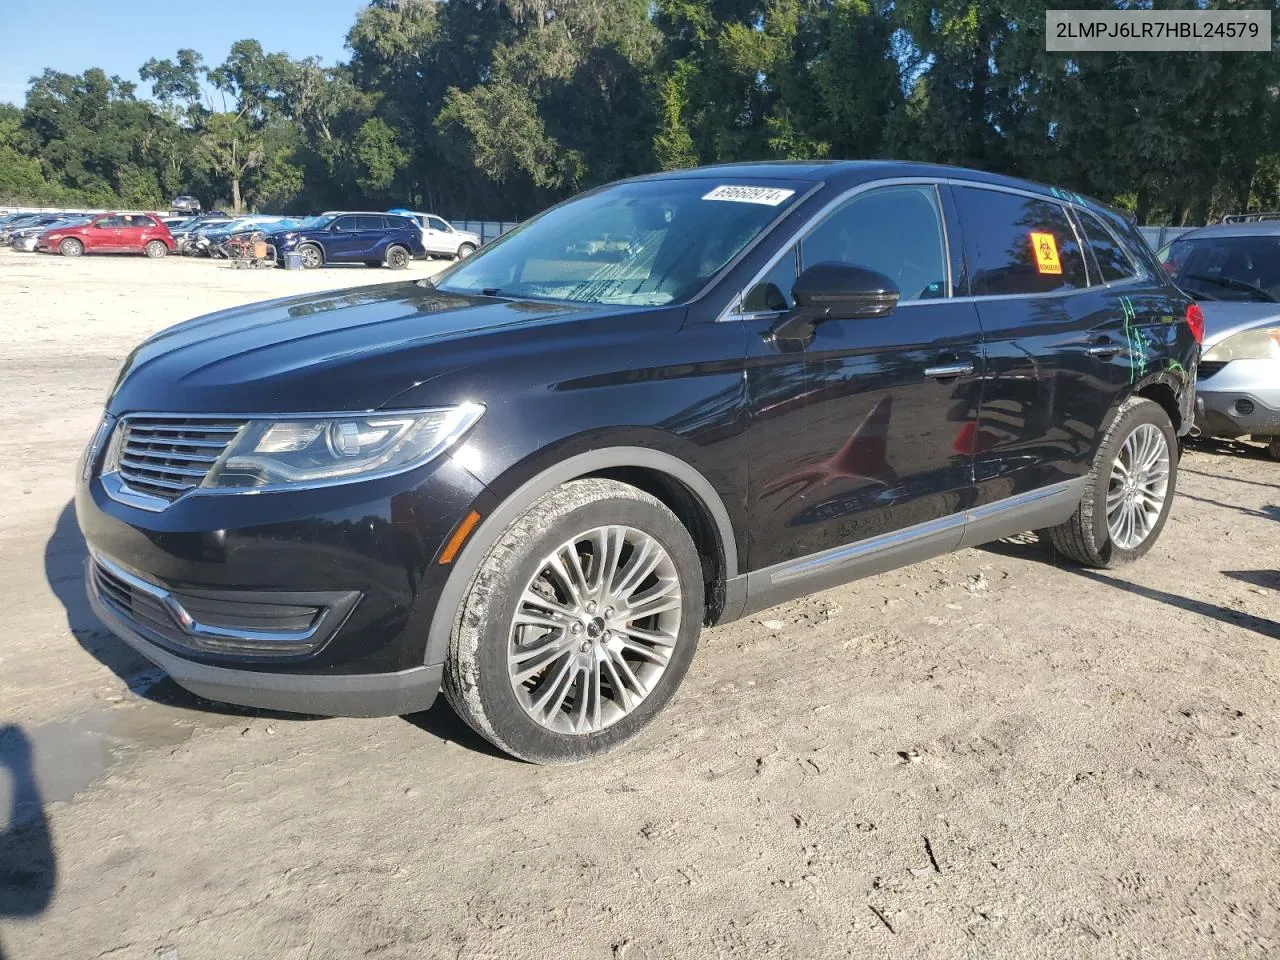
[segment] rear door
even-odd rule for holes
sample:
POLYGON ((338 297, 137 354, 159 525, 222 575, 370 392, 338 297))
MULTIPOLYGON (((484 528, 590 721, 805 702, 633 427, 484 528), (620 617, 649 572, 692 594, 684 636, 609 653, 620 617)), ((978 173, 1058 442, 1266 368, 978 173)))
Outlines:
POLYGON ((120 249, 130 252, 140 252, 143 248, 148 231, 155 227, 149 216, 133 214, 135 215, 126 215, 121 218, 123 222, 117 235, 120 249))
POLYGON ((382 259, 385 254, 385 246, 389 231, 387 217, 375 215, 362 215, 357 218, 359 245, 362 260, 382 259))
POLYGON ((933 521, 949 524, 943 534, 960 542, 963 512, 972 494, 969 437, 980 399, 982 368, 979 324, 973 302, 953 297, 946 234, 936 185, 920 182, 879 187, 854 195, 810 229, 744 298, 743 313, 763 335, 793 306, 790 292, 798 271, 820 262, 840 262, 883 272, 897 284, 902 296, 894 313, 878 319, 827 320, 817 325, 808 343, 760 340, 747 374, 755 437, 750 472, 751 541, 748 558, 753 571, 933 521))
POLYGON ((1085 252, 1066 207, 1055 199, 1022 191, 971 184, 950 186, 963 240, 970 282, 983 330, 987 372, 974 444, 977 507, 1084 478, 1089 473, 1098 434, 1121 384, 1109 365, 1111 358, 1124 349, 1124 298, 1091 288, 1085 252))

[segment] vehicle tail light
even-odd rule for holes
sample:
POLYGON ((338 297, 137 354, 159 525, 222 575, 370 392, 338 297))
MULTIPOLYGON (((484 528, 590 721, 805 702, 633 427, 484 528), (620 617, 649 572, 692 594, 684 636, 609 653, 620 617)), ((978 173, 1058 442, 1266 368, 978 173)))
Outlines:
POLYGON ((1192 303, 1187 307, 1185 320, 1193 336, 1198 344, 1202 344, 1204 337, 1204 318, 1202 310, 1198 304, 1192 303))

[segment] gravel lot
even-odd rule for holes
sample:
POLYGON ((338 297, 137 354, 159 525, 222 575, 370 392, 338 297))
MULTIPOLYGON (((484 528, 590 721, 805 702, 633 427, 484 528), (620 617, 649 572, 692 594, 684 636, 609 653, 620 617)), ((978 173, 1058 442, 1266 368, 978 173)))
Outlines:
POLYGON ((363 269, 249 273, 205 261, 45 257, 0 250, 0 404, 6 462, 0 484, 0 955, 7 960, 345 958, 1055 957, 1280 957, 1280 467, 1255 446, 1200 445, 1185 456, 1172 521, 1145 562, 1111 575, 1066 567, 1032 535, 858 582, 707 633, 684 688, 665 716, 633 748, 583 767, 537 769, 494 754, 440 704, 426 715, 375 720, 303 720, 254 714, 193 700, 130 654, 91 617, 80 583, 83 550, 70 505, 73 469, 117 366, 136 340, 171 323, 215 308, 293 292, 404 278, 363 269))

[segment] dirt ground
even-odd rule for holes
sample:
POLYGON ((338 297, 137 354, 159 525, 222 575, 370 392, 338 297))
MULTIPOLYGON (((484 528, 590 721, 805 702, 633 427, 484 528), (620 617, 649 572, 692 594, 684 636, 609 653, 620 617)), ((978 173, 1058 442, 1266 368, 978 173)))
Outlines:
POLYGON ((7 959, 220 960, 378 958, 1061 957, 1280 957, 1280 465, 1247 445, 1198 445, 1183 458, 1178 501, 1162 539, 1142 563, 1114 574, 1091 574, 1063 564, 1031 535, 839 588, 706 633, 683 691, 647 735, 629 749, 583 767, 538 769, 494 754, 439 703, 429 713, 404 718, 304 720, 239 711, 190 698, 96 625, 79 582, 84 551, 70 506, 74 466, 117 367, 136 340, 181 318, 253 299, 404 276, 358 269, 250 274, 207 262, 104 257, 72 261, 0 250, 0 451, 0 955, 7 959))

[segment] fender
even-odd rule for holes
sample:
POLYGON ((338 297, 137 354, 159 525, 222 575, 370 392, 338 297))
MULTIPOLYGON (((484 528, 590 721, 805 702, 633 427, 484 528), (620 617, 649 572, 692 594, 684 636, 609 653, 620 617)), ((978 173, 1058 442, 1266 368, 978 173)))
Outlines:
POLYGON ((1117 416, 1120 408, 1129 398, 1142 392, 1153 386, 1161 386, 1170 390, 1177 399, 1179 422, 1175 422, 1175 430, 1180 437, 1186 434, 1191 430, 1194 419, 1194 380, 1184 372, 1180 373, 1178 369, 1162 369, 1151 374, 1134 383, 1130 388, 1117 395, 1100 426, 1093 448, 1093 457, 1117 416))
POLYGON ((624 467, 638 467, 654 470, 681 482, 703 505, 712 519, 723 550, 726 580, 732 580, 739 572, 735 534, 724 502, 709 481, 688 463, 670 454, 646 447, 615 446, 586 451, 557 462, 524 482, 498 504, 481 523, 459 555, 437 601, 428 632, 425 660, 427 666, 439 665, 447 658, 449 640, 467 589, 485 556, 514 520, 542 495, 568 481, 602 470, 624 467))

